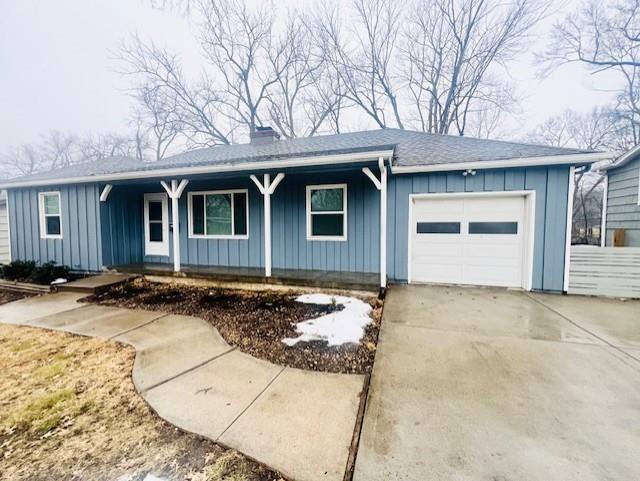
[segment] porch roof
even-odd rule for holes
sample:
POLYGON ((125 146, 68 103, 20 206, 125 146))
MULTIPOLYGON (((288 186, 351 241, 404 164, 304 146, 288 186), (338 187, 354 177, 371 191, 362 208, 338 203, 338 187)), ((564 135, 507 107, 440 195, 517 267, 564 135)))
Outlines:
POLYGON ((571 157, 587 162, 595 153, 580 150, 511 142, 446 135, 387 128, 383 129, 276 141, 264 144, 243 144, 203 148, 175 155, 156 162, 145 162, 128 157, 113 157, 94 162, 83 163, 48 172, 40 173, 5 181, 0 187, 12 188, 18 186, 107 181, 120 179, 167 175, 187 175, 194 173, 225 171, 238 171, 254 169, 284 168, 288 166, 324 165, 375 159, 378 155, 391 159, 392 167, 406 168, 431 166, 441 170, 449 165, 455 170, 465 165, 480 169, 479 164, 500 161, 508 165, 519 166, 524 162, 535 164, 537 159, 552 157, 563 163, 571 157))

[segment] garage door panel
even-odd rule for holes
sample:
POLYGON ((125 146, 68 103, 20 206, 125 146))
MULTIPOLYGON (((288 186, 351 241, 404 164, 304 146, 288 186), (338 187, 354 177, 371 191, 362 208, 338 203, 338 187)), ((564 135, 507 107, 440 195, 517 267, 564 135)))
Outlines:
POLYGON ((432 216, 436 218, 441 217, 453 216, 454 218, 459 217, 463 214, 465 205, 464 204, 464 199, 440 199, 437 204, 422 205, 421 212, 430 217, 432 216))
POLYGON ((471 196, 452 199, 440 199, 434 198, 416 199, 413 205, 411 247, 411 277, 413 281, 421 282, 473 284, 515 287, 522 286, 525 230, 524 220, 525 196, 503 197, 483 197, 471 196), (420 228, 423 232, 430 232, 435 228, 433 222, 460 223, 460 234, 417 233, 419 222, 423 223, 420 228))
POLYGON ((483 266, 465 265, 463 274, 464 284, 487 285, 502 287, 512 287, 520 284, 521 275, 520 270, 510 266, 493 266, 490 270, 483 266))
MULTIPOLYGON (((427 282, 433 282, 455 284, 463 283, 464 278, 463 275, 463 267, 459 264, 454 264, 447 262, 431 262, 423 268, 428 268, 432 277, 438 280, 430 281, 424 281, 427 282)), ((418 269, 422 267, 418 265, 418 269)))

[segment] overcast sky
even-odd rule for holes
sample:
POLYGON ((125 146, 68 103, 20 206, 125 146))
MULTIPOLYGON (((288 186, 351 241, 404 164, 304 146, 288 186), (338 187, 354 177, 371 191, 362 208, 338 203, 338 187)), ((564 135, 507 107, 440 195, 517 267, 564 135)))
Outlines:
MULTIPOLYGON (((197 63, 198 47, 191 36, 187 22, 168 13, 152 9, 149 0, 0 0, 2 6, 0 20, 0 150, 23 143, 36 142, 41 134, 54 130, 81 134, 104 131, 125 131, 132 104, 125 92, 129 81, 115 72, 114 54, 122 40, 135 31, 145 38, 152 38, 179 52, 193 65, 197 63)), ((563 67, 544 79, 537 78, 532 52, 542 49, 555 16, 539 25, 535 39, 520 60, 510 65, 510 72, 524 99, 522 106, 523 114, 516 131, 525 132, 550 116, 569 108, 579 111, 588 111, 611 100, 611 93, 602 90, 613 88, 612 80, 602 77, 594 77, 578 65, 563 67)), ((570 0, 562 11, 570 10, 579 0, 570 0)))

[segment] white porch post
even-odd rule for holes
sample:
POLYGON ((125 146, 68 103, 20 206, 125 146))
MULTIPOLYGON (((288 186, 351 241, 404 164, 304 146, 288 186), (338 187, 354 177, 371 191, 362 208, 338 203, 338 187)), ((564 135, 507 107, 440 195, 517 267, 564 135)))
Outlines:
POLYGON ((177 190, 177 182, 175 179, 171 181, 171 188, 174 193, 171 197, 172 207, 173 242, 173 250, 174 272, 180 272, 180 247, 179 224, 179 198, 174 195, 177 190))
POLYGON ((271 227, 271 204, 270 199, 275 189, 284 177, 284 173, 278 173, 272 184, 270 174, 264 174, 262 185, 254 174, 250 176, 251 180, 255 183, 259 190, 263 194, 264 204, 264 245, 265 267, 265 276, 270 278, 272 270, 271 227))
POLYGON ((387 278, 387 267, 386 263, 387 253, 387 181, 387 172, 383 157, 380 157, 378 163, 380 171, 380 180, 375 176, 368 167, 362 169, 363 173, 372 181, 374 185, 380 192, 380 278, 380 287, 385 289, 387 278))
POLYGON ((270 278, 272 269, 271 262, 271 209, 270 200, 271 196, 268 192, 270 185, 270 174, 264 174, 264 178, 263 183, 264 191, 263 195, 264 201, 264 238, 265 260, 265 276, 270 278))
POLYGON ((379 165, 381 174, 380 219, 380 278, 380 284, 382 288, 386 288, 387 276, 387 170, 384 162, 384 158, 380 157, 379 160, 379 165))
POLYGON ((178 180, 172 179, 170 188, 163 180, 161 184, 168 194, 172 202, 172 213, 173 235, 173 250, 174 272, 180 272, 181 268, 180 249, 179 211, 179 200, 189 181, 185 179, 178 184, 178 180))

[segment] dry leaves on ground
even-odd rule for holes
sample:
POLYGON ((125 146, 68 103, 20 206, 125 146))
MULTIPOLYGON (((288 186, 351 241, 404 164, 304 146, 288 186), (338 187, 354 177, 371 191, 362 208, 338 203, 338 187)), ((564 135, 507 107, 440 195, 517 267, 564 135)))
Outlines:
POLYGON ((216 481, 230 480, 257 481, 274 481, 282 479, 280 475, 233 451, 228 451, 208 440, 181 432, 156 416, 134 389, 130 376, 134 355, 134 349, 116 343, 30 328, 0 325, 0 364, 3 369, 0 387, 0 480, 77 480, 84 479, 111 481, 128 474, 131 480, 141 480, 149 473, 171 480, 216 481))
POLYGON ((372 322, 366 329, 361 343, 329 346, 323 341, 302 342, 290 347, 283 343, 282 339, 296 336, 295 327, 296 323, 321 316, 341 306, 306 304, 294 300, 300 294, 292 290, 287 292, 265 290, 255 291, 199 287, 175 284, 155 283, 139 279, 87 299, 93 302, 107 305, 161 311, 184 315, 190 315, 202 318, 212 323, 228 343, 253 356, 281 365, 297 368, 328 372, 362 374, 371 372, 376 348, 383 303, 372 295, 362 299, 373 306, 372 322))

